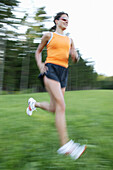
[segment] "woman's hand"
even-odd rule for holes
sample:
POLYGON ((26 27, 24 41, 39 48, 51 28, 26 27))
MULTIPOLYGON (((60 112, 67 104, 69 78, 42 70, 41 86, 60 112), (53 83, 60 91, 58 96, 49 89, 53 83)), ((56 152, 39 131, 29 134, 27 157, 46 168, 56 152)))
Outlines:
POLYGON ((46 67, 45 64, 46 63, 41 63, 39 67, 40 73, 42 73, 42 74, 46 72, 48 69, 47 65, 46 67))

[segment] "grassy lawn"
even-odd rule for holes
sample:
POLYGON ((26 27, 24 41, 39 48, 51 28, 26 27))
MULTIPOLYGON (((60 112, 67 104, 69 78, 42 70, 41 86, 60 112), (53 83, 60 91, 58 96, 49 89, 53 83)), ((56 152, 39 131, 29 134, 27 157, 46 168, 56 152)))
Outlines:
POLYGON ((113 90, 90 90, 88 91, 78 91, 66 92, 65 96, 66 108, 66 113, 67 125, 70 138, 77 142, 83 144, 87 144, 87 149, 80 159, 74 161, 68 156, 62 156, 57 154, 56 152, 59 147, 59 143, 58 136, 55 126, 54 120, 55 116, 47 112, 37 109, 31 117, 27 116, 26 112, 27 102, 28 98, 31 96, 37 100, 42 101, 49 101, 49 97, 47 93, 24 94, 14 95, 1 95, 0 98, 0 170, 46 170, 44 169, 66 170, 113 170, 113 90))

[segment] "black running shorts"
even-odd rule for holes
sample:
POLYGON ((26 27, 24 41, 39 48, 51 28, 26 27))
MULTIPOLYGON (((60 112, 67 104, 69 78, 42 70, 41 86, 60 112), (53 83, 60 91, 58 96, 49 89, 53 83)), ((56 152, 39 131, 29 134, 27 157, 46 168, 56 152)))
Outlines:
POLYGON ((39 75, 40 80, 45 74, 46 76, 47 77, 56 81, 60 82, 61 88, 62 88, 66 87, 67 83, 68 75, 68 68, 63 67, 55 64, 47 63, 45 64, 47 68, 47 70, 44 74, 44 75, 39 74, 41 75, 39 75))

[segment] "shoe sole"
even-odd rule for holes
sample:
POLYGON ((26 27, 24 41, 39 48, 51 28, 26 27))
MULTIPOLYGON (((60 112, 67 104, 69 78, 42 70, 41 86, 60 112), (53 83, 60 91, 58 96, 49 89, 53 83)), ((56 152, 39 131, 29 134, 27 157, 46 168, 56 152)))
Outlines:
POLYGON ((70 155, 73 160, 76 160, 81 157, 81 155, 85 152, 86 148, 86 145, 82 145, 84 146, 80 146, 80 149, 79 147, 77 151, 75 148, 75 152, 74 150, 70 155))
POLYGON ((85 151, 87 147, 86 145, 85 145, 83 150, 79 156, 74 159, 76 160, 82 156, 82 155, 85 151))

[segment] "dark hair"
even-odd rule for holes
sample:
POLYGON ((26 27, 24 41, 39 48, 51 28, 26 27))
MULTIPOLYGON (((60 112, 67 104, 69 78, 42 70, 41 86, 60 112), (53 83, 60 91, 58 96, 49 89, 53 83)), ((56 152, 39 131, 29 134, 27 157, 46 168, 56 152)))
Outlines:
POLYGON ((64 14, 68 16, 69 18, 69 15, 67 13, 63 12, 59 12, 59 14, 58 12, 56 16, 55 16, 53 21, 55 25, 49 30, 51 31, 55 31, 56 29, 56 25, 55 20, 59 20, 62 15, 64 14))

